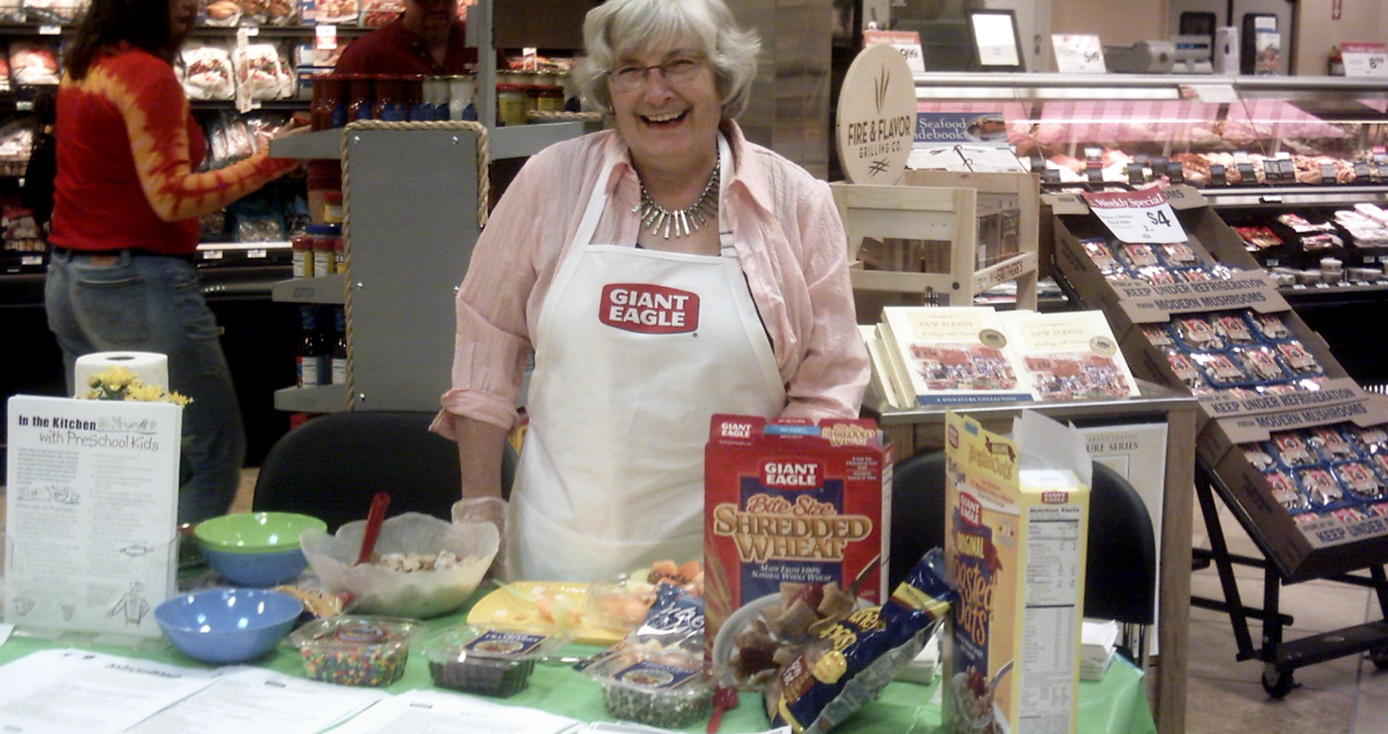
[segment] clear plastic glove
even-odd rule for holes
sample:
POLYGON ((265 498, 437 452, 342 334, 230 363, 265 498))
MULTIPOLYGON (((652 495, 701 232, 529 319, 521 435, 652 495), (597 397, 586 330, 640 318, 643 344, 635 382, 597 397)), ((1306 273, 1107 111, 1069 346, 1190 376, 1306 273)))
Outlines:
POLYGON ((453 523, 479 523, 488 522, 494 524, 498 531, 500 542, 497 553, 487 573, 489 577, 505 580, 506 537, 505 532, 508 504, 506 500, 496 496, 465 498, 454 504, 451 510, 453 523))

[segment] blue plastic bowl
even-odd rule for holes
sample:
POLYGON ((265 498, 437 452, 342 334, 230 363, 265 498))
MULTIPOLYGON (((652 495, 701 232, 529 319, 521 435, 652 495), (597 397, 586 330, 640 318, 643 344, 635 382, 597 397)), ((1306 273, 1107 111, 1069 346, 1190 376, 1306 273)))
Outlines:
POLYGON ((259 552, 230 552, 202 546, 201 552, 212 568, 234 584, 253 587, 269 587, 295 579, 307 567, 307 560, 300 548, 296 547, 286 550, 259 552))
POLYGON ((173 644, 190 657, 212 664, 231 664, 251 660, 265 654, 289 634, 303 610, 302 601, 288 594, 269 590, 234 588, 204 590, 171 598, 155 607, 154 615, 160 627, 173 644))

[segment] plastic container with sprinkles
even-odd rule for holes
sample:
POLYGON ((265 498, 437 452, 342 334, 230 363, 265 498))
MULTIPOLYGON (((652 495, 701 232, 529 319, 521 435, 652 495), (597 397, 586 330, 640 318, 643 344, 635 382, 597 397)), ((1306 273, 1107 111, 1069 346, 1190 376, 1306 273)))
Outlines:
POLYGON ((585 672, 601 685, 604 704, 608 713, 617 718, 663 728, 678 729, 687 727, 709 715, 714 687, 706 664, 701 658, 679 652, 650 652, 626 651, 610 655, 586 668, 585 672))
POLYGON ((294 631, 286 643, 299 649, 306 675, 311 679, 335 684, 380 687, 397 681, 405 671, 411 641, 425 629, 425 623, 414 619, 349 615, 318 619, 294 631))
POLYGON ((428 661, 430 672, 436 686, 465 692, 496 697, 510 697, 525 688, 538 658, 554 653, 569 642, 571 636, 558 631, 549 634, 500 626, 474 625, 458 625, 445 628, 429 636, 422 644, 422 651, 428 661))

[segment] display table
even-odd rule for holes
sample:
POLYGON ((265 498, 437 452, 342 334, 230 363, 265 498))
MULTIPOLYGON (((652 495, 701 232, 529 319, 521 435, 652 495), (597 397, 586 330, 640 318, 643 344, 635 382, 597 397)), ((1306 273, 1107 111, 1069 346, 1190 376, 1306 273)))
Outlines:
MULTIPOLYGON (((1083 734, 1147 734, 1157 731, 1144 696, 1142 676, 1136 668, 1121 659, 1115 659, 1103 681, 1080 683, 1079 731, 1083 734)), ((891 683, 879 699, 868 704, 838 730, 858 734, 940 731, 939 680, 928 686, 904 682, 891 683)), ((600 688, 595 682, 564 664, 541 664, 537 666, 527 688, 511 698, 485 700, 538 709, 584 721, 611 721, 604 708, 600 688)), ((61 646, 82 646, 117 655, 153 660, 188 667, 209 667, 184 656, 180 651, 153 641, 137 649, 108 645, 80 644, 17 636, 0 646, 0 665, 43 649, 61 646)), ((759 694, 744 693, 739 706, 725 714, 721 732, 763 732, 769 728, 759 694)), ((392 693, 433 687, 426 660, 421 655, 411 654, 403 677, 385 690, 392 693)), ((254 664, 288 675, 304 677, 297 650, 280 647, 254 664)), ((464 614, 432 620, 431 629, 461 622, 464 614)), ((564 654, 588 655, 602 648, 573 645, 564 654)), ((700 722, 686 730, 704 732, 705 722, 700 722)))
MULTIPOLYGON (((1152 705, 1160 734, 1184 733, 1187 623, 1190 614, 1191 524, 1194 483, 1196 399, 1188 394, 1139 380, 1141 396, 1134 398, 1053 403, 1031 402, 955 407, 956 411, 980 421, 987 430, 1009 434, 1012 420, 1023 410, 1032 410, 1063 422, 1071 422, 1082 427, 1163 422, 1168 425, 1160 536, 1158 623, 1158 659, 1152 705)), ((921 451, 943 449, 945 407, 924 407, 906 410, 883 410, 872 414, 892 439, 897 462, 921 451)))

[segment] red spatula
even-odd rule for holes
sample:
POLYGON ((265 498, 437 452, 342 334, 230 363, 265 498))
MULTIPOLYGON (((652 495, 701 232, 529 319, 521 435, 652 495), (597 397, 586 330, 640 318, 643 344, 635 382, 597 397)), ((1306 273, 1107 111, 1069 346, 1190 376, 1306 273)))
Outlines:
POLYGON ((355 565, 365 564, 371 561, 382 524, 391 499, 389 494, 385 492, 378 492, 373 497, 366 524, 359 556, 355 565))

